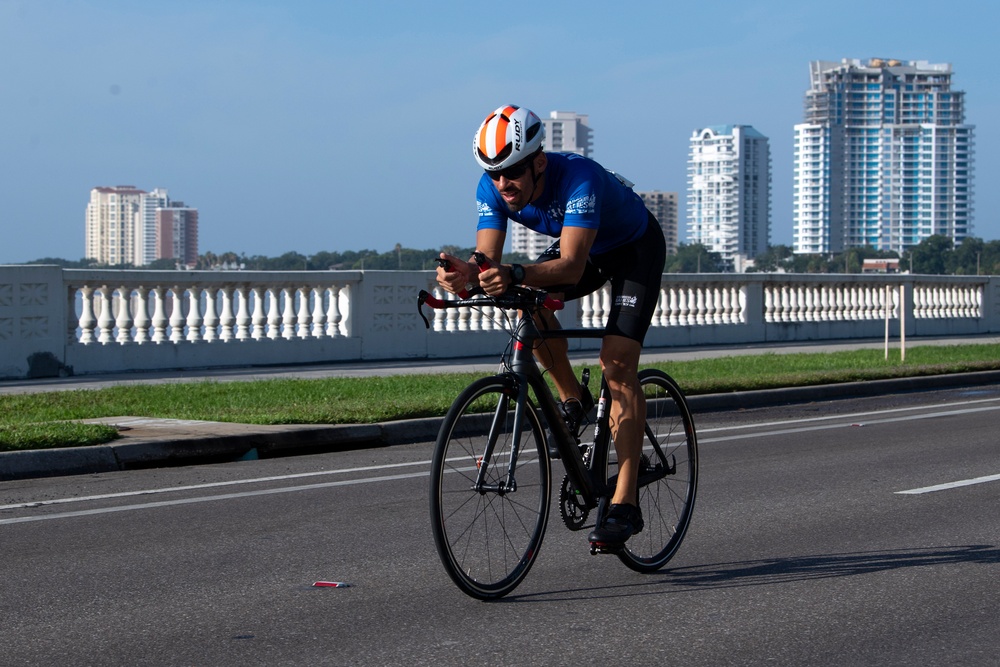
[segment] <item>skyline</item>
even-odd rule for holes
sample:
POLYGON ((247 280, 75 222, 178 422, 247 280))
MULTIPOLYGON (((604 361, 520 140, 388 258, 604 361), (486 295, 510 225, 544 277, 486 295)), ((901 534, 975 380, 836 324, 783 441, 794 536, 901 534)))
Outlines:
POLYGON ((989 123, 1000 105, 991 27, 998 10, 963 0, 949 3, 946 13, 930 2, 839 3, 836 11, 792 2, 715 2, 677 9, 642 1, 626 12, 603 3, 553 1, 505 19, 487 5, 434 1, 411 7, 378 0, 368 3, 181 0, 161 6, 114 0, 0 0, 0 58, 17 65, 0 72, 0 159, 6 165, 0 183, 5 241, 0 246, 0 264, 52 257, 74 260, 84 257, 84 213, 91 188, 129 184, 142 189, 165 188, 201 211, 199 250, 274 256, 293 251, 308 255, 320 251, 467 246, 474 242, 475 184, 480 173, 470 152, 471 137, 485 115, 500 104, 515 103, 546 117, 555 110, 587 114, 594 134, 594 158, 635 182, 637 189, 679 193, 681 230, 686 227, 687 151, 692 132, 712 125, 750 125, 769 138, 772 164, 771 244, 792 245, 792 127, 801 121, 810 61, 878 57, 952 64, 954 89, 966 92, 966 122, 976 126, 973 236, 1000 239, 999 195, 989 185, 1000 171, 997 125, 989 123))

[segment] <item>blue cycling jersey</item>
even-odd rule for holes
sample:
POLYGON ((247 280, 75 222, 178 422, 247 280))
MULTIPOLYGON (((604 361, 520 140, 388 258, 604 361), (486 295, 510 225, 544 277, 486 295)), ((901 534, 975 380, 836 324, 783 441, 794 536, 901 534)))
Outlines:
POLYGON ((597 233, 590 255, 599 255, 638 239, 646 229, 648 214, 642 199, 632 190, 624 186, 615 176, 591 159, 573 153, 546 153, 547 160, 545 187, 542 196, 517 213, 509 209, 488 174, 481 175, 477 191, 477 202, 479 213, 478 229, 495 229, 506 232, 508 219, 516 221, 535 231, 558 238, 564 226, 596 229, 597 233))

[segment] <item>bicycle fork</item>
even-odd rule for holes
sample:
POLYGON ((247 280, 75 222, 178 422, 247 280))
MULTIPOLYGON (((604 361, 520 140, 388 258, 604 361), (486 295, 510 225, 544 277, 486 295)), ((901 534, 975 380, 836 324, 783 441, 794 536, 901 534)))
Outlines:
POLYGON ((477 475, 473 489, 482 495, 491 492, 501 495, 517 490, 515 471, 521 448, 521 425, 524 421, 524 411, 527 405, 527 386, 523 383, 519 383, 512 425, 512 438, 507 471, 503 479, 496 484, 486 484, 486 476, 495 451, 496 445, 508 422, 509 400, 506 394, 501 393, 490 428, 485 449, 482 456, 477 460, 477 475))

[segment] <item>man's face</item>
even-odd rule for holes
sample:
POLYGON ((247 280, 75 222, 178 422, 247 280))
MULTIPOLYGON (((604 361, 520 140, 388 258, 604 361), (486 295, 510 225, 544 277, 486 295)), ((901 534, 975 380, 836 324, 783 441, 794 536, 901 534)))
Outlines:
POLYGON ((500 172, 488 172, 495 186, 509 208, 513 211, 520 211, 530 203, 535 190, 535 176, 541 173, 536 163, 534 172, 532 168, 532 161, 537 160, 539 156, 534 156, 500 172))

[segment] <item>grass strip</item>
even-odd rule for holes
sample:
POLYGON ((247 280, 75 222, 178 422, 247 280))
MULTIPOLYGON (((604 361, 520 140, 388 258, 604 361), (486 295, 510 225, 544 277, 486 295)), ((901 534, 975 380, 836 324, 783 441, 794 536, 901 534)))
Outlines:
MULTIPOLYGON (((481 374, 475 373, 448 373, 355 378, 293 379, 224 382, 208 381, 146 385, 124 385, 111 388, 0 396, 0 451, 101 444, 118 437, 113 427, 75 423, 70 420, 117 416, 132 416, 261 424, 334 424, 367 423, 443 415, 459 392, 481 374)), ((892 351, 887 361, 882 350, 864 349, 826 353, 736 355, 696 360, 648 364, 672 375, 688 395, 741 391, 1000 369, 1000 344, 921 346, 908 349, 906 361, 901 363, 898 350, 892 351)))

